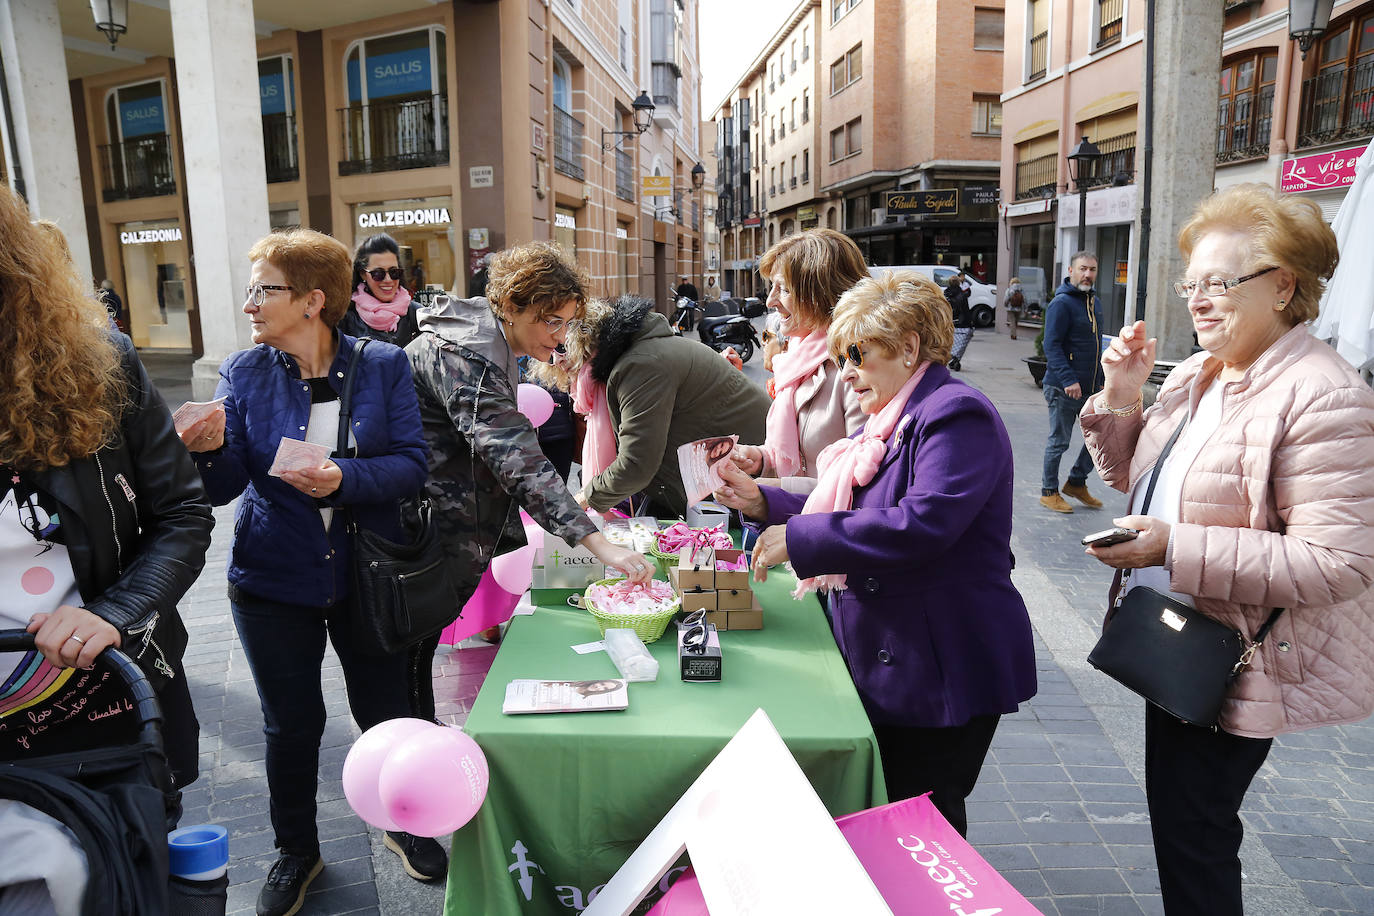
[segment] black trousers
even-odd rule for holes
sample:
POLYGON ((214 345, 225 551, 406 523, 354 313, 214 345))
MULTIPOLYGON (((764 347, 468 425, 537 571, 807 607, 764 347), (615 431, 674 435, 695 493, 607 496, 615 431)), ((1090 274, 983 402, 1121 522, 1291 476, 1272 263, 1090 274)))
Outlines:
POLYGON ((412 646, 407 651, 407 686, 411 709, 410 716, 430 721, 437 721, 432 668, 433 661, 442 633, 437 633, 412 646))
POLYGON ((976 716, 961 726, 935 728, 895 726, 875 726, 874 730, 882 760, 888 797, 893 802, 931 792, 931 801, 950 824, 963 836, 967 836, 967 819, 965 801, 974 788, 1001 715, 976 716))
POLYGON ((1167 916, 1242 916, 1241 863, 1238 854, 1244 832, 1238 811, 1253 778, 1268 755, 1273 739, 1252 739, 1186 724, 1149 703, 1146 710, 1146 789, 1164 907, 1167 916))

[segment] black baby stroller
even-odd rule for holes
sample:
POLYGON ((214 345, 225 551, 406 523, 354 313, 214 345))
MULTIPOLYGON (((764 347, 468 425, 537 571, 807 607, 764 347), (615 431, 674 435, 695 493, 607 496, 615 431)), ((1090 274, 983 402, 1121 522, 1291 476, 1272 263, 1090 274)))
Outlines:
MULTIPOLYGON (((97 729, 66 728, 32 753, 0 746, 0 799, 17 800, 53 818, 73 832, 85 856, 89 874, 80 911, 91 916, 224 913, 224 886, 213 889, 169 878, 167 834, 179 816, 179 800, 163 750, 160 705, 151 686, 135 662, 117 649, 106 649, 86 677, 100 683, 91 705, 78 706, 93 696, 73 688, 62 696, 54 695, 46 707, 31 707, 12 728, 26 727, 35 734, 57 715, 108 727, 97 729), (84 746, 82 736, 99 740, 84 746)), ((0 652, 34 652, 34 636, 21 630, 0 630, 0 652)))

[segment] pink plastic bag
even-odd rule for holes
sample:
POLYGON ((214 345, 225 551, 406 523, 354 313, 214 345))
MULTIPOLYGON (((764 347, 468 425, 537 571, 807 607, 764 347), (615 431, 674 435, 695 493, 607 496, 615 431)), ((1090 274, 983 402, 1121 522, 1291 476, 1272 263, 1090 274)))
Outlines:
MULTIPOLYGON (((943 818, 925 795, 837 818, 836 823, 895 916, 926 916, 937 912, 954 916, 1039 916, 1040 912, 1007 882, 943 818)), ((689 868, 648 913, 648 916, 709 916, 699 884, 689 868)))

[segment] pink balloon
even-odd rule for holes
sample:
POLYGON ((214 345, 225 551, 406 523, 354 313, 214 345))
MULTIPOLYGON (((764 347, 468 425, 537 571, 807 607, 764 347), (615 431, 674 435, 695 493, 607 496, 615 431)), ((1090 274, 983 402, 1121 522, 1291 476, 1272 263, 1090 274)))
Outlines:
POLYGON ((532 580, 532 569, 535 550, 533 546, 526 545, 514 551, 498 556, 491 561, 490 568, 493 577, 503 590, 516 595, 520 595, 530 588, 532 580))
POLYGON ((486 795, 489 782, 488 764, 482 750, 472 738, 457 728, 441 727, 408 737, 386 760, 379 778, 379 794, 388 816, 403 830, 418 836, 435 837, 453 832, 468 822, 476 814, 486 795))
POLYGON ((517 396, 517 403, 519 411, 529 419, 534 427, 539 427, 549 419, 555 408, 555 403, 551 394, 543 388, 537 385, 529 383, 522 383, 518 385, 517 396))
POLYGON ((378 793, 379 774, 387 758, 407 738, 439 728, 435 723, 416 718, 397 718, 380 723, 367 730, 355 742, 346 757, 342 773, 342 783, 346 798, 355 813, 366 822, 382 829, 394 831, 400 829, 388 816, 378 793))

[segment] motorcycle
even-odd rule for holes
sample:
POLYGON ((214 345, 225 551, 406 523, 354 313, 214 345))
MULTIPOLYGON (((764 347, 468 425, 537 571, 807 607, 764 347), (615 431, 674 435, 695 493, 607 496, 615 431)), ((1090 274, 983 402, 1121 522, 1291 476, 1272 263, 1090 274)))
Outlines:
MULTIPOLYGON (((694 301, 684 297, 678 299, 672 322, 675 334, 680 336, 695 329, 703 343, 722 353, 728 348, 733 347, 743 362, 749 362, 760 343, 756 331, 748 318, 738 314, 705 315, 706 309, 694 301), (697 319, 698 312, 705 316, 697 319)), ((724 306, 713 302, 708 308, 717 307, 723 310, 724 306)))

